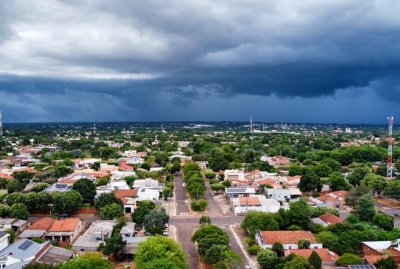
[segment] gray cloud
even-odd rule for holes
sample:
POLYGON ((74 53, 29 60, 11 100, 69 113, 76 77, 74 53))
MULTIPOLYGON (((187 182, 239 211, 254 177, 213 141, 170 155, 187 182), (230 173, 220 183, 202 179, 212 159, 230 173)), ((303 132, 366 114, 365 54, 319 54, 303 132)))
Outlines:
MULTIPOLYGON (((140 119, 142 114, 165 117, 161 110, 171 110, 171 116, 185 114, 190 107, 205 106, 216 100, 233 104, 248 97, 287 102, 295 101, 304 104, 311 98, 325 100, 345 100, 355 92, 363 92, 365 96, 378 99, 383 110, 385 103, 400 100, 399 79, 400 53, 400 3, 394 0, 376 1, 359 0, 324 2, 313 0, 294 2, 289 0, 275 1, 213 1, 209 0, 187 1, 123 1, 96 0, 76 1, 0 1, 0 94, 11 102, 0 102, 6 108, 26 108, 16 119, 26 117, 45 120, 81 118, 90 119, 103 118, 118 119, 120 113, 140 119), (47 100, 63 101, 60 107, 47 100)), ((218 119, 218 109, 213 117, 197 108, 199 114, 192 114, 193 120, 200 115, 218 119)))

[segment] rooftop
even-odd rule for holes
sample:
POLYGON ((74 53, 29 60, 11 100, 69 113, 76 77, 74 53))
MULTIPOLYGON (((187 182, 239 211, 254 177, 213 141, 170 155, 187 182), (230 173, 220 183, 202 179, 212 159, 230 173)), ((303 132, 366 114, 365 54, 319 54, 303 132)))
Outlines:
POLYGON ((317 242, 314 236, 311 232, 307 231, 261 231, 261 235, 263 240, 265 244, 272 244, 276 242, 279 242, 283 244, 297 244, 300 239, 309 239, 311 243, 317 243, 317 242))
POLYGON ((80 221, 80 219, 78 218, 68 218, 66 219, 60 220, 56 220, 53 224, 48 231, 51 232, 62 232, 73 231, 77 228, 76 227, 80 221))

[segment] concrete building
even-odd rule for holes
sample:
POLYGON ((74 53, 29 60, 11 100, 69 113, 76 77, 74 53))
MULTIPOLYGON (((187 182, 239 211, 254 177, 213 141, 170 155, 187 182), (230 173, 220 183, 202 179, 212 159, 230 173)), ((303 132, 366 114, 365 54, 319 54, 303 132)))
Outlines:
POLYGON ((278 212, 280 208, 280 203, 273 199, 268 199, 262 195, 254 195, 247 197, 239 197, 230 199, 230 204, 231 208, 235 215, 243 215, 250 211, 266 212, 273 213, 278 212))
POLYGON ((77 251, 96 251, 100 243, 104 243, 106 239, 110 237, 114 226, 114 225, 118 223, 114 220, 106 221, 99 221, 92 222, 92 224, 87 231, 74 242, 72 246, 72 250, 77 251))
POLYGON ((161 191, 162 191, 165 185, 164 183, 160 182, 157 180, 149 178, 145 178, 147 179, 136 179, 133 184, 133 188, 150 189, 161 191))
POLYGON ((300 198, 302 195, 301 191, 297 188, 280 189, 270 188, 266 188, 265 191, 267 196, 280 202, 288 202, 288 201, 300 198))

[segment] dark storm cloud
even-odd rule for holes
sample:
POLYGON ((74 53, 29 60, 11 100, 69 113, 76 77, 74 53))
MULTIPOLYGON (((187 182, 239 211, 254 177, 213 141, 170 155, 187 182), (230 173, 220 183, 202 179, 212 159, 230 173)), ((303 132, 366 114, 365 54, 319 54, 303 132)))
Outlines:
MULTIPOLYGON (((171 117, 184 114, 192 107, 199 106, 192 118, 203 115, 200 106, 217 101, 238 104, 246 111, 245 106, 237 101, 247 96, 264 100, 298 100, 340 98, 344 100, 354 92, 380 100, 382 109, 385 103, 400 100, 400 83, 398 79, 400 64, 400 2, 392 0, 380 1, 359 0, 322 2, 317 0, 293 1, 214 1, 208 0, 186 1, 127 1, 88 0, 84 1, 37 1, 17 0, 0 2, 0 96, 0 105, 5 109, 26 108, 15 118, 44 119, 94 119, 107 117, 111 119, 136 119, 145 115, 149 118, 166 115, 163 111, 169 111, 171 117), (53 100, 58 100, 63 103, 56 106, 53 100)), ((214 112, 216 118, 229 113, 229 105, 226 110, 214 112)))

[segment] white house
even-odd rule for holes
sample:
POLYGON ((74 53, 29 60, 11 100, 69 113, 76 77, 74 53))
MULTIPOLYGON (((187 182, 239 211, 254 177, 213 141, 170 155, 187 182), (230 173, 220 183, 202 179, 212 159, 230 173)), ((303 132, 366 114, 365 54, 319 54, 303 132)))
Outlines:
POLYGON ((256 192, 254 188, 253 187, 245 186, 243 187, 233 187, 225 188, 225 196, 229 199, 242 196, 248 196, 251 194, 255 194, 256 192))
POLYGON ((224 173, 224 179, 226 180, 241 181, 245 181, 245 174, 244 170, 240 169, 236 169, 232 170, 225 170, 224 173))
POLYGON ((254 196, 232 198, 230 201, 231 208, 235 215, 243 215, 250 211, 254 211, 274 213, 280 210, 280 203, 273 199, 268 199, 262 195, 252 195, 254 196))
POLYGON ((140 188, 137 193, 137 199, 135 200, 139 201, 148 200, 155 201, 159 200, 160 195, 160 191, 151 189, 140 188))
POLYGON ((301 191, 297 188, 279 189, 271 188, 267 188, 266 190, 265 188, 266 195, 270 198, 274 199, 281 202, 286 202, 293 199, 296 199, 302 196, 302 195, 301 191))
POLYGON ((97 197, 104 193, 110 193, 116 190, 126 190, 130 189, 130 187, 125 180, 119 180, 117 181, 112 181, 107 184, 108 185, 96 187, 98 188, 96 190, 96 195, 97 197))
POLYGON ((112 176, 111 179, 112 180, 121 180, 125 178, 125 177, 132 176, 136 176, 136 173, 132 171, 111 171, 112 176))
POLYGON ((9 239, 10 235, 7 233, 3 231, 0 231, 0 251, 1 251, 6 248, 9 244, 9 239))
POLYGON ((133 184, 133 188, 153 189, 156 190, 162 191, 164 187, 164 183, 162 183, 157 180, 149 178, 145 178, 147 179, 139 179, 135 180, 133 184))
POLYGON ((316 239, 312 233, 308 231, 264 231, 256 230, 256 241, 262 249, 267 249, 267 248, 271 249, 274 243, 279 242, 283 245, 284 250, 294 249, 298 249, 298 241, 304 239, 310 240, 310 249, 319 249, 324 247, 321 243, 318 243, 316 239))

